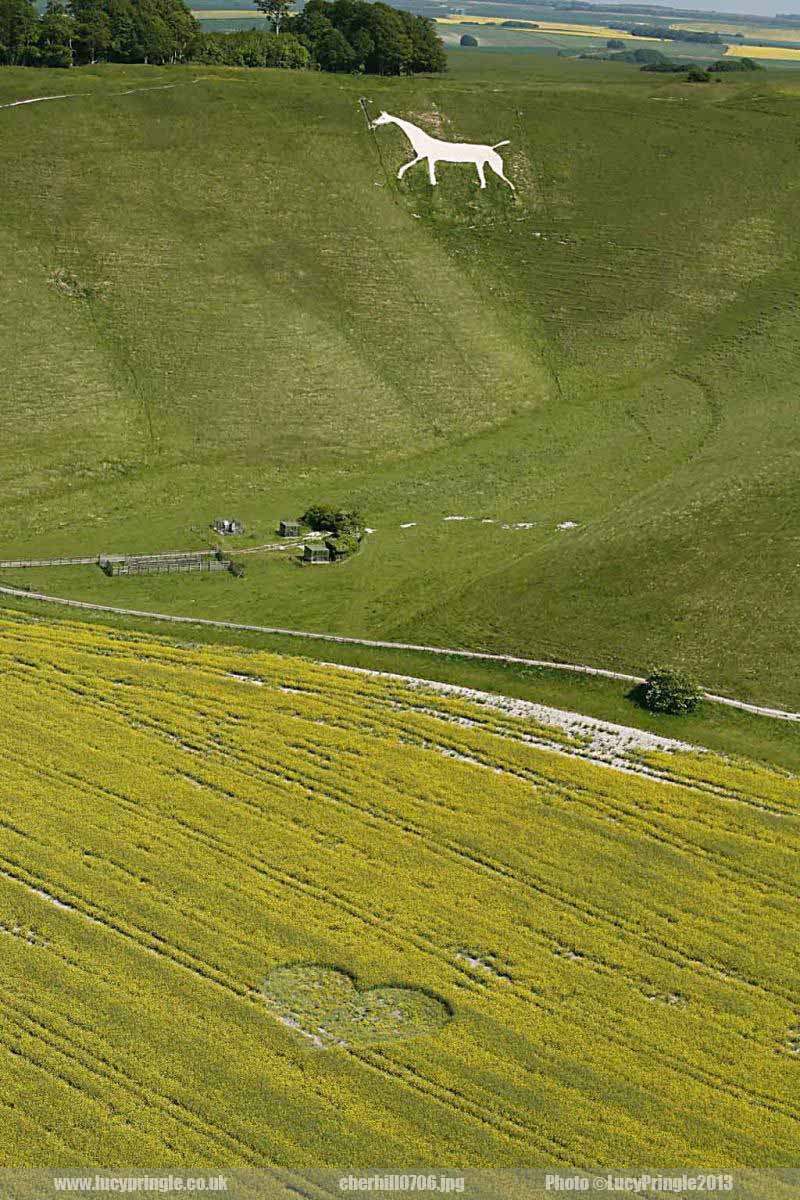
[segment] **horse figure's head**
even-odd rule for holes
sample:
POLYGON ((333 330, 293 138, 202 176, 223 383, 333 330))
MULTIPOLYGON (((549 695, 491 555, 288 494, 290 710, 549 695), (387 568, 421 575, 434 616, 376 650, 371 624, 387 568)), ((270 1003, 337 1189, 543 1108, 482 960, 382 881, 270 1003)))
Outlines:
POLYGON ((393 122, 393 119, 385 110, 380 113, 380 115, 372 121, 370 126, 373 130, 376 128, 393 122))

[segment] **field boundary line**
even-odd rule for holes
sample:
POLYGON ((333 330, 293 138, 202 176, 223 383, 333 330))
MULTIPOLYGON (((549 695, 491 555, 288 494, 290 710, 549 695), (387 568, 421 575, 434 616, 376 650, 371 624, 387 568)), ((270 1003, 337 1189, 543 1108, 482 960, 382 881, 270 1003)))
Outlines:
MULTIPOLYGON (((329 633, 233 622, 217 619, 152 612, 71 599, 0 585, 0 594, 85 610, 177 624, 181 624, 292 637, 380 649, 417 651, 437 655, 534 667, 595 676, 640 685, 646 681, 643 677, 588 665, 529 658, 507 654, 356 637, 329 633)), ((757 715, 800 724, 800 713, 746 702, 704 691, 703 699, 757 715)))

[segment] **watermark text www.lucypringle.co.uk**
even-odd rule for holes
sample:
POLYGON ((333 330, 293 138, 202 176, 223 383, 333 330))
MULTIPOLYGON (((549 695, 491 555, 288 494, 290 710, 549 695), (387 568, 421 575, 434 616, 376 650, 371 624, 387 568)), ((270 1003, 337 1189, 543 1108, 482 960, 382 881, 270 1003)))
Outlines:
POLYGON ((458 1194, 464 1191, 465 1181, 464 1177, 439 1174, 398 1173, 394 1174, 361 1176, 347 1175, 339 1178, 339 1189, 343 1192, 433 1192, 445 1194, 458 1194))
POLYGON ((545 1191, 552 1192, 578 1193, 585 1192, 632 1193, 637 1195, 643 1193, 661 1193, 677 1195, 688 1193, 716 1193, 731 1192, 735 1183, 731 1174, 716 1173, 683 1174, 645 1173, 638 1175, 619 1175, 612 1173, 596 1175, 581 1175, 549 1173, 544 1176, 545 1191))
POLYGON ((229 1189, 227 1177, 222 1175, 192 1176, 168 1174, 162 1175, 130 1175, 98 1173, 88 1176, 54 1176, 53 1181, 54 1191, 69 1193, 116 1193, 120 1194, 186 1192, 225 1192, 229 1189))

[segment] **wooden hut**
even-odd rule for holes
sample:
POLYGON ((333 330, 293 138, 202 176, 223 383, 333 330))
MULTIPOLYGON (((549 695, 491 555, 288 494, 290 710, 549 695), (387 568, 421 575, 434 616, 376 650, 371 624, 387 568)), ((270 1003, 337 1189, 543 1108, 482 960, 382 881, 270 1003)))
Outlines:
POLYGON ((303 563, 326 563, 331 561, 331 554, 327 545, 323 542, 315 542, 311 543, 306 543, 303 548, 303 563))

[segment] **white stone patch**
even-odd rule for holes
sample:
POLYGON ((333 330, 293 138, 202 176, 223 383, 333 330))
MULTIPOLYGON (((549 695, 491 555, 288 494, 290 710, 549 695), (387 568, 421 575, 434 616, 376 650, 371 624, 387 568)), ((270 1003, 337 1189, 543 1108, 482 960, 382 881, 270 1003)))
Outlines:
POLYGON ((407 522, 400 525, 400 529, 407 529, 416 526, 418 522, 412 521, 411 522, 407 522))
MULTIPOLYGON (((636 756, 643 752, 685 752, 708 753, 703 748, 637 728, 625 726, 533 702, 451 684, 341 664, 328 663, 324 665, 364 675, 395 680, 420 691, 456 697, 517 718, 526 719, 559 729, 583 743, 580 747, 564 746, 533 734, 523 736, 522 740, 557 754, 583 758, 630 773, 662 778, 660 773, 637 760, 636 756)), ((475 724, 468 718, 430 710, 439 719, 467 727, 475 724)), ((442 751, 465 762, 467 758, 454 752, 442 751)))
POLYGON ((559 530, 567 530, 572 529, 578 527, 578 522, 568 520, 558 524, 556 528, 559 530))

